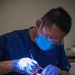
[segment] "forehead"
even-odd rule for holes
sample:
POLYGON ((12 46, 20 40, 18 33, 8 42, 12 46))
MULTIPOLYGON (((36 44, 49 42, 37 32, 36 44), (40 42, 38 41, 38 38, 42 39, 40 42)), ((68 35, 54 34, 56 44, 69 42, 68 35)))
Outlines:
POLYGON ((66 34, 65 32, 64 32, 58 27, 54 24, 50 27, 46 26, 46 32, 53 37, 53 39, 61 41, 64 37, 66 34))

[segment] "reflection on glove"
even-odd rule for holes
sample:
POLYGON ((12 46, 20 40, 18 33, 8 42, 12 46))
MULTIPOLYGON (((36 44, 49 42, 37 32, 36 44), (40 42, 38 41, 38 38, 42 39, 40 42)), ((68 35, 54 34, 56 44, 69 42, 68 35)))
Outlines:
POLYGON ((47 68, 46 66, 44 70, 43 70, 41 74, 44 75, 59 75, 60 73, 60 69, 57 67, 53 65, 48 65, 47 68))
POLYGON ((39 68, 39 65, 36 61, 29 58, 21 58, 23 59, 13 60, 12 66, 12 70, 19 73, 24 74, 31 74, 37 72, 38 72, 39 68))

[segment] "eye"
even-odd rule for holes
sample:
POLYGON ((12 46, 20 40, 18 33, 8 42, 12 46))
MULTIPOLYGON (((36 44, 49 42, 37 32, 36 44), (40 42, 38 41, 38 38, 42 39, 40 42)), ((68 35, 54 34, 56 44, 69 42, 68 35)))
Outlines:
POLYGON ((47 38, 48 38, 47 34, 43 34, 44 37, 47 38))
POLYGON ((53 37, 51 35, 47 34, 47 38, 48 38, 52 40, 53 40, 53 37))

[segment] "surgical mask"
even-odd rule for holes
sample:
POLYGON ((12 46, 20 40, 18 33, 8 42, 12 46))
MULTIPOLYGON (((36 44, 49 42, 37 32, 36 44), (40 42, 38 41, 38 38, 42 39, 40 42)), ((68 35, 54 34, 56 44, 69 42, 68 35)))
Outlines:
POLYGON ((39 48, 43 51, 51 50, 56 47, 56 43, 55 45, 52 40, 48 39, 44 36, 42 34, 41 35, 39 31, 42 25, 41 23, 39 30, 38 28, 38 35, 39 33, 38 37, 35 38, 35 40, 39 48))

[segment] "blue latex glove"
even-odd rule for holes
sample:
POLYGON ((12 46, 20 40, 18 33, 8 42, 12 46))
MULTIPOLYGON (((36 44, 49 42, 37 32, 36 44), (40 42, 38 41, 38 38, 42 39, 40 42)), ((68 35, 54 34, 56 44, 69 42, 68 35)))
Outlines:
POLYGON ((60 73, 60 69, 57 67, 53 65, 49 65, 45 67, 41 74, 44 75, 59 75, 60 73))
POLYGON ((32 74, 38 72, 39 68, 39 65, 36 61, 29 58, 21 58, 23 59, 13 60, 12 66, 12 70, 19 73, 24 74, 32 74))

